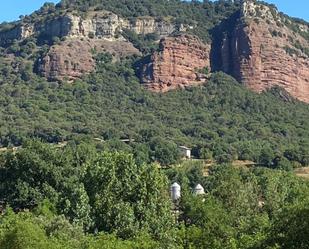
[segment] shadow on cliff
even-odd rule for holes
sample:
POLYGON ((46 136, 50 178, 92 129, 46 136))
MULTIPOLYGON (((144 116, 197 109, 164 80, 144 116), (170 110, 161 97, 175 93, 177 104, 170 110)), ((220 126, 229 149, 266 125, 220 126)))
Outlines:
POLYGON ((210 58, 211 68, 213 72, 218 71, 223 71, 226 73, 233 75, 233 60, 231 42, 233 35, 233 33, 240 18, 240 9, 234 13, 228 18, 224 20, 218 25, 213 28, 210 32, 212 39, 212 43, 211 47, 210 58), (224 51, 223 46, 225 45, 229 46, 224 51), (227 41, 227 44, 224 44, 224 41, 227 41), (224 60, 228 63, 224 63, 223 59, 224 60))
POLYGON ((153 75, 153 70, 152 63, 151 54, 150 54, 143 57, 142 57, 133 64, 133 67, 135 71, 136 76, 137 76, 142 84, 146 82, 144 81, 151 81, 154 79, 150 77, 153 75))

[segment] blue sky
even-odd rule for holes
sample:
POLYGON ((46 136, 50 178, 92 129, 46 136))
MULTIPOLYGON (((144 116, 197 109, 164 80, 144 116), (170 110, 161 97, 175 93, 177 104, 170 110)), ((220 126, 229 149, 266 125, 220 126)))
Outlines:
POLYGON ((61 0, 2 0, 0 11, 0 23, 4 21, 11 21, 18 20, 20 15, 24 15, 29 14, 38 9, 46 2, 52 2, 57 3, 61 0))
MULTIPOLYGON (((0 22, 18 20, 19 16, 22 15, 29 14, 35 10, 39 9, 43 4, 47 0, 6 0, 1 3, 0 16, 0 22)), ((270 3, 274 3, 279 9, 281 11, 291 16, 301 18, 309 22, 309 0, 263 0, 270 3)), ((60 0, 48 0, 48 2, 52 2, 56 3, 60 0)))
POLYGON ((293 17, 296 17, 301 18, 309 22, 309 0, 266 0, 266 2, 275 4, 278 8, 280 12, 281 11, 293 17))

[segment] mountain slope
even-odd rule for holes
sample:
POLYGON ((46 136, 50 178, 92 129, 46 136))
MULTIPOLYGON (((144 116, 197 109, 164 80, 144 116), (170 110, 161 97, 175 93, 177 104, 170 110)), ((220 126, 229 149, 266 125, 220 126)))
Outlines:
MULTIPOLYGON (((148 92, 141 88, 130 63, 119 63, 101 62, 96 72, 71 85, 45 82, 34 74, 30 84, 19 79, 15 85, 10 84, 1 84, 1 145, 19 144, 23 137, 39 137, 47 141, 54 142, 66 140, 78 135, 85 135, 103 138, 108 141, 115 139, 133 138, 138 143, 150 143, 154 138, 161 137, 178 143, 196 147, 197 151, 201 148, 207 148, 216 156, 227 154, 235 158, 257 160, 262 148, 266 148, 281 155, 292 148, 298 156, 297 161, 306 164, 305 156, 308 150, 309 106, 294 101, 286 102, 270 94, 258 95, 247 90, 231 78, 222 74, 214 74, 206 85, 185 90, 173 91, 163 95, 148 92)), ((118 148, 129 149, 125 144, 120 144, 118 148)))
POLYGON ((244 1, 241 12, 241 16, 234 29, 224 40, 222 44, 222 52, 223 70, 231 74, 250 89, 259 92, 263 91, 275 85, 283 87, 288 92, 300 100, 309 103, 309 25, 306 23, 303 24, 294 22, 271 7, 249 1, 244 1))
POLYGON ((147 1, 63 1, 57 6, 47 4, 34 14, 25 17, 18 23, 1 25, 0 38, 1 43, 0 86, 0 142, 2 146, 19 145, 25 137, 38 137, 50 142, 69 140, 80 135, 107 140, 102 146, 133 151, 141 144, 146 145, 149 160, 155 160, 149 151, 163 138, 164 143, 183 144, 194 147, 194 154, 199 157, 203 154, 218 159, 224 154, 229 159, 248 159, 259 162, 261 157, 268 153, 271 160, 283 156, 294 163, 308 164, 309 138, 309 106, 294 99, 307 101, 306 64, 307 23, 301 23, 276 12, 272 15, 273 7, 263 5, 264 12, 256 19, 257 11, 244 18, 239 2, 223 1, 213 3, 209 2, 147 1), (146 91, 141 84, 141 72, 147 72, 147 87, 167 85, 165 90, 183 88, 163 94, 146 91), (269 38, 276 24, 274 15, 286 19, 283 29, 286 33, 269 38), (284 50, 289 34, 299 41, 292 49, 298 53, 290 55, 284 50), (235 77, 250 89, 260 92, 269 88, 271 92, 256 93, 249 91, 231 77, 217 72, 222 70, 235 77), (266 44, 264 50, 257 52, 266 37, 273 42, 266 44), (128 145, 118 141, 127 138, 135 139, 135 143, 128 145), (253 30, 260 28, 267 33, 265 37, 253 30), (277 54, 276 58, 271 51, 274 45, 277 54), (192 40, 199 44, 198 49, 192 45, 192 40), (288 62, 288 66, 282 66, 282 59, 288 62), (281 77, 287 68, 289 76, 281 77), (188 37, 188 43, 178 37, 188 37), (200 61, 198 66, 195 62, 197 57, 200 61), (190 89, 193 83, 199 86, 190 89), (175 79, 182 80, 177 85, 175 79), (277 48, 275 42, 281 42, 277 48))
POLYGON ((4 52, 8 56, 14 55, 26 57, 37 49, 34 59, 34 70, 51 80, 73 80, 95 69, 94 54, 106 51, 114 55, 114 59, 118 60, 126 56, 139 53, 133 46, 140 50, 144 57, 149 56, 152 51, 152 59, 143 66, 151 70, 140 76, 142 82, 146 82, 148 89, 161 89, 168 90, 205 81, 205 76, 199 75, 201 71, 223 71, 233 76, 239 81, 253 91, 260 92, 275 86, 281 86, 294 97, 305 102, 309 102, 309 51, 309 24, 303 21, 292 19, 283 14, 278 12, 275 6, 251 0, 239 1, 200 2, 162 1, 105 1, 62 1, 59 5, 46 4, 38 11, 29 16, 23 17, 18 23, 0 25, 0 44, 7 48, 4 52), (185 68, 179 64, 173 55, 165 55, 173 52, 178 46, 177 42, 165 47, 164 42, 166 37, 174 36, 179 34, 194 35, 200 37, 205 55, 198 59, 199 63, 194 62, 197 58, 190 48, 195 46, 195 37, 190 39, 179 53, 185 53, 190 60, 183 60, 185 68), (158 48, 159 38, 163 38, 158 48))

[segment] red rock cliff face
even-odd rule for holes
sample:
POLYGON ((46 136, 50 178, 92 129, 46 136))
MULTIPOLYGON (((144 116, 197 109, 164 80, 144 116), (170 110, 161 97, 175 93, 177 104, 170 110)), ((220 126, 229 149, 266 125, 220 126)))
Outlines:
POLYGON ((103 52, 105 51, 113 54, 115 59, 129 55, 135 54, 139 54, 139 52, 131 43, 123 41, 90 40, 82 40, 78 39, 70 39, 58 45, 53 46, 40 63, 39 68, 40 74, 50 80, 58 80, 62 81, 65 80, 72 81, 79 78, 88 73, 92 72, 95 68, 95 62, 91 50, 94 49, 98 52, 103 52))
POLYGON ((151 57, 149 62, 143 67, 142 80, 146 89, 158 92, 165 92, 169 90, 200 84, 205 82, 207 75, 200 73, 198 73, 199 69, 210 68, 210 61, 209 57, 210 51, 210 45, 204 44, 196 37, 188 35, 181 35, 174 37, 167 37, 160 41, 160 52, 154 53, 151 57))
MULTIPOLYGON (((235 78, 254 91, 259 92, 263 91, 276 85, 283 88, 294 97, 302 101, 309 103, 309 57, 294 45, 297 43, 304 48, 308 47, 308 42, 303 37, 287 28, 284 23, 279 20, 274 21, 272 17, 265 17, 258 18, 246 18, 245 22, 241 20, 236 27, 231 38, 223 40, 222 53, 223 70, 232 74, 235 78)), ((244 14, 249 15, 252 9, 248 8, 244 14)), ((269 14, 266 9, 263 14, 269 14)))

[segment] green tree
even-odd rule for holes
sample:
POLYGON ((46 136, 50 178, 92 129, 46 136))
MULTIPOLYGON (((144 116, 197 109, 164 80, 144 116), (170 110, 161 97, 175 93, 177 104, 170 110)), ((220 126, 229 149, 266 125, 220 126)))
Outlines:
POLYGON ((284 210, 275 220, 272 227, 268 238, 264 246, 268 248, 268 244, 278 248, 287 249, 304 249, 309 247, 309 225, 308 227, 309 219, 309 211, 308 204, 303 204, 301 205, 294 205, 284 210))
POLYGON ((168 141, 160 137, 156 137, 158 138, 153 138, 150 142, 149 146, 152 151, 152 155, 154 156, 154 159, 161 163, 161 164, 166 165, 174 164, 179 161, 180 157, 180 153, 178 148, 176 144, 174 142, 168 141))
POLYGON ((232 222, 231 218, 222 204, 216 200, 211 196, 204 197, 196 196, 185 196, 182 201, 181 205, 181 209, 183 213, 182 218, 188 226, 186 233, 184 235, 184 247, 187 243, 195 248, 212 248, 216 249, 223 248, 233 248, 233 244, 234 230, 232 226, 231 227, 232 222))
POLYGON ((31 221, 31 215, 26 213, 19 215, 15 215, 9 208, 6 214, 0 218, 0 247, 4 249, 10 249, 14 248, 19 249, 34 249, 49 248, 53 248, 49 242, 48 244, 48 239, 46 235, 44 230, 36 223, 31 221))
POLYGON ((143 165, 137 166, 132 155, 121 153, 109 153, 105 152, 101 154, 89 165, 87 174, 85 178, 87 192, 88 192, 93 210, 95 225, 100 231, 110 232, 114 232, 121 237, 128 238, 135 235, 141 230, 145 230, 158 238, 163 236, 171 228, 172 222, 172 218, 170 212, 170 204, 166 191, 167 187, 165 178, 154 165, 143 165))
POLYGON ((58 150, 49 145, 36 141, 29 141, 24 144, 23 148, 15 153, 8 152, 4 157, 3 168, 0 168, 2 184, 0 198, 14 208, 20 208, 18 209, 28 208, 32 209, 47 199, 57 208, 57 212, 65 215, 73 221, 88 228, 91 225, 89 199, 83 184, 80 180, 86 172, 83 166, 87 158, 82 155, 77 149, 75 152, 71 148, 58 150))

